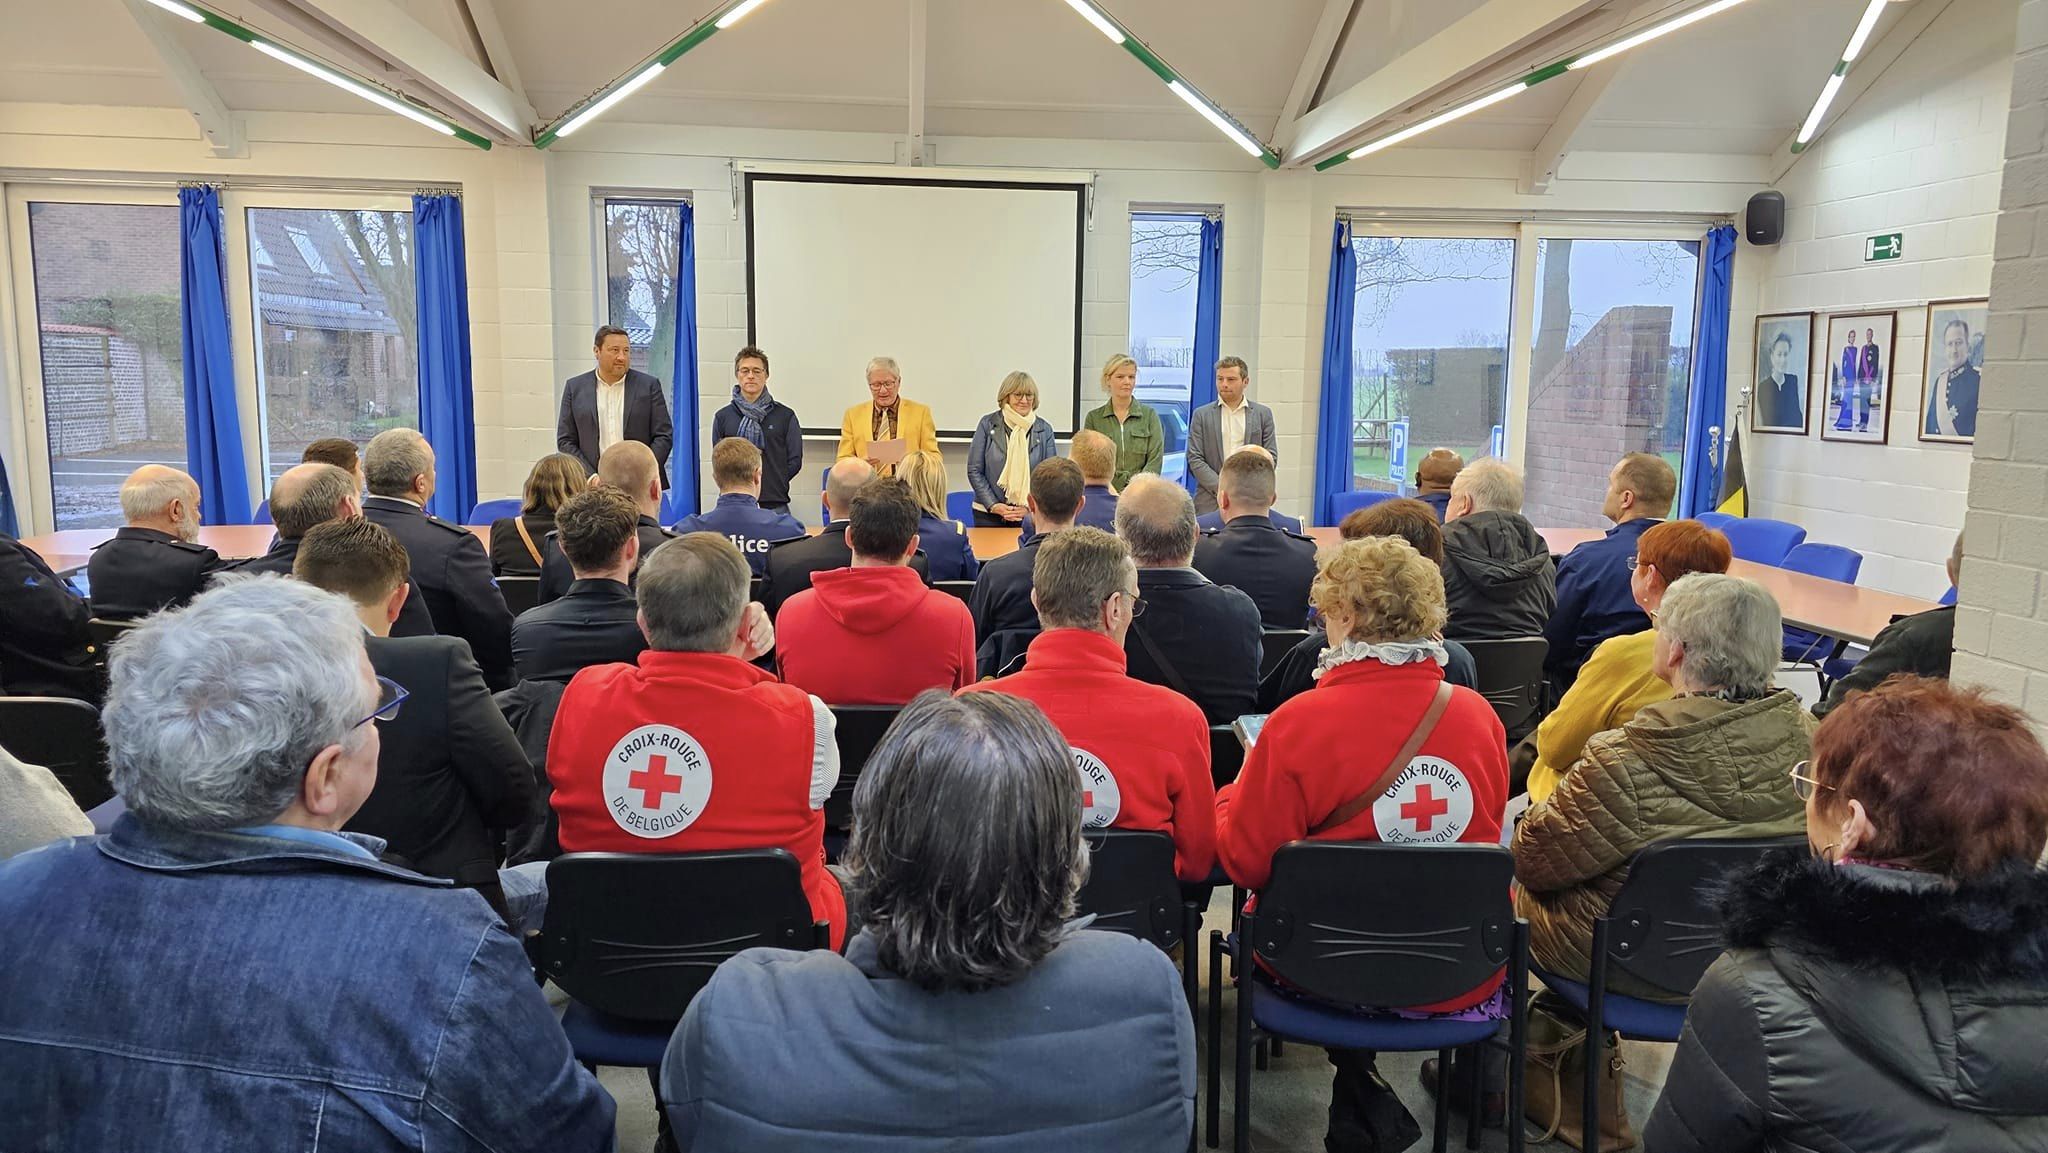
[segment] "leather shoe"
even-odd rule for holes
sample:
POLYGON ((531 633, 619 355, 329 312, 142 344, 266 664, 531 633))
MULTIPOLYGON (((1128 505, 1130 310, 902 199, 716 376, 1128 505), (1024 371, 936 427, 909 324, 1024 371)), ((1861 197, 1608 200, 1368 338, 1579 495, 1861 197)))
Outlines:
MULTIPOLYGON (((1506 1105, 1506 1092, 1484 1092, 1481 1097, 1482 1125, 1488 1128, 1503 1128, 1505 1123, 1506 1105)), ((1451 1076, 1452 1112, 1461 1113, 1467 1108, 1470 1098, 1469 1076, 1467 1066, 1454 1063, 1451 1076)), ((1433 1098, 1438 1088, 1438 1058, 1428 1058, 1421 1064, 1420 1081, 1425 1092, 1433 1098)))

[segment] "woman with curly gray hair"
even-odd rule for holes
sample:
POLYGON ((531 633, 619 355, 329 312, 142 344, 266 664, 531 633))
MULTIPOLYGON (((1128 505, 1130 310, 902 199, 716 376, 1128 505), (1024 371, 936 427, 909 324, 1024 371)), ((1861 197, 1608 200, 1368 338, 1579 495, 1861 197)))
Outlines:
POLYGON ((1087 874, 1080 780, 1065 742, 1034 705, 1006 694, 929 691, 906 708, 867 761, 855 794, 847 880, 863 924, 842 955, 751 949, 726 962, 697 997, 669 1043, 660 1089, 680 1149, 799 1150, 826 1143, 907 1150, 951 1148, 1037 1149, 1053 1141, 1084 1148, 1172 1151, 1186 1148, 1193 1121, 1194 1039, 1177 974, 1163 953, 1129 936, 1070 927, 1075 896, 1087 874))

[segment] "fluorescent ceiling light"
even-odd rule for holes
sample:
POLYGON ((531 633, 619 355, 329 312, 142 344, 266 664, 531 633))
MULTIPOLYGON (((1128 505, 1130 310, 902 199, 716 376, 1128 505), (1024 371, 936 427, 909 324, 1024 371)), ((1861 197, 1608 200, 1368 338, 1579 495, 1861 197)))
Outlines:
POLYGON ((306 58, 262 40, 257 39, 249 41, 254 48, 303 72, 316 77, 445 135, 456 135, 453 127, 413 106, 306 58))
POLYGON ((1795 138, 1796 143, 1803 145, 1809 142, 1816 133, 1822 118, 1844 81, 1844 73, 1838 70, 1828 78, 1819 97, 1795 138))
POLYGON ((716 20, 716 27, 720 29, 728 28, 762 5, 767 0, 745 0, 716 20))
POLYGON ((1120 45, 1124 44, 1126 38, 1120 29, 1101 12, 1086 0, 1066 0, 1067 4, 1092 24, 1114 43, 1120 45))
POLYGON ((1245 132, 1178 80, 1168 83, 1173 92, 1248 153, 1256 158, 1263 156, 1263 151, 1257 142, 1251 139, 1245 132))
POLYGON ((653 63, 645 70, 620 85, 602 99, 593 104, 561 126, 554 134, 558 137, 568 136, 605 112, 660 74, 665 69, 661 63, 653 63))
POLYGON ((148 2, 161 9, 179 16, 193 22, 204 23, 204 17, 199 11, 177 0, 148 0, 148 2))
POLYGON ((1525 83, 1518 83, 1367 144, 1349 153, 1348 159, 1357 159, 1395 145, 1517 95, 1529 86, 1525 83))
POLYGON ((1843 62, 1853 62, 1865 46, 1877 22, 1889 0, 1870 0, 1842 57, 1843 62))
POLYGON ((1567 67, 1574 70, 1583 69, 1647 42, 1696 23, 1735 6, 1744 0, 1717 0, 1656 26, 1572 60, 1567 67))

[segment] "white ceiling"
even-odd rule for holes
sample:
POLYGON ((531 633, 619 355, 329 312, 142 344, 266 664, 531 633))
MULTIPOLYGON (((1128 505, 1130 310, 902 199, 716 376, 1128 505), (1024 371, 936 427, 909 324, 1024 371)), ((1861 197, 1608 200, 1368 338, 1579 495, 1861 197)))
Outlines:
MULTIPOLYGON (((1216 134, 1135 61, 1079 19, 1061 0, 927 0, 927 134, 1212 141, 1216 134)), ((1864 0, 1755 0, 1630 54, 1576 137, 1577 149, 1767 155, 1796 129, 1863 8, 1864 0)), ((902 133, 907 122, 910 0, 774 0, 684 58, 612 115, 638 122, 902 133)), ((393 6, 474 63, 491 68, 474 27, 478 17, 499 20, 523 93, 544 122, 563 112, 689 26, 710 0, 349 0, 353 4, 393 6)), ((1121 21, 1256 134, 1271 138, 1328 0, 1103 0, 1121 21)), ((123 0, 0 0, 0 101, 179 106, 181 96, 123 0)), ((1311 105, 1358 84, 1493 0, 1358 0, 1328 67, 1311 71, 1311 105)), ((148 10, 146 17, 163 20, 231 110, 363 111, 362 103, 215 32, 148 10)), ((1661 12, 1682 0, 1616 0, 1588 5, 1579 22, 1442 82, 1384 119, 1388 128, 1418 118, 1607 34, 1630 13, 1661 12)), ((290 0, 220 0, 215 6, 246 24, 453 112, 458 108, 428 84, 310 17, 290 0)), ((1572 73, 1406 147, 1535 149, 1586 74, 1572 73)), ((1895 3, 1877 32, 1880 38, 1906 4, 1895 3)))

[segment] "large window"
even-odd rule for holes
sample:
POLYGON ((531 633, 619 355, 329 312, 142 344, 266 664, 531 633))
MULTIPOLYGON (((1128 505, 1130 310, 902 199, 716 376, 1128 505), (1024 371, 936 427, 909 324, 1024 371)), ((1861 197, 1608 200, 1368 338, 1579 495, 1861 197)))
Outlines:
POLYGON ((601 322, 627 330, 631 347, 632 365, 672 385, 676 321, 675 296, 680 256, 681 210, 677 200, 603 199, 602 204, 605 294, 601 322))
POLYGON ((250 262, 259 341, 257 356, 268 480, 297 464, 306 445, 320 438, 343 437, 360 445, 387 427, 418 427, 417 320, 410 212, 258 207, 247 210, 250 262))
POLYGON ((1604 525, 1601 511, 1609 470, 1623 454, 1640 451, 1663 455, 1681 475, 1699 263, 1699 242, 1547 238, 1537 243, 1537 296, 1527 421, 1525 514, 1538 525, 1589 527, 1604 525))
POLYGON ((1450 447, 1469 460, 1489 453, 1505 423, 1507 370, 1515 248, 1513 239, 1355 235, 1352 244, 1359 265, 1353 329, 1353 488, 1396 490, 1414 483, 1414 471, 1422 455, 1434 447, 1450 447), (1400 476, 1393 467, 1396 442, 1404 430, 1409 450, 1400 476))
POLYGON ((32 202, 27 205, 54 518, 57 529, 119 526, 123 521, 118 498, 121 480, 138 466, 157 462, 183 468, 186 462, 180 315, 179 211, 175 206, 32 202))
MULTIPOLYGON (((1138 365, 1137 397, 1158 410, 1166 435, 1166 456, 1161 473, 1179 481, 1184 475, 1193 372, 1212 370, 1193 363, 1202 216, 1179 214, 1137 214, 1131 218, 1130 354, 1138 365)), ((1092 408, 1101 403, 1099 381, 1084 408, 1092 408)), ((1090 387, 1084 383, 1084 396, 1090 395, 1090 387)))

